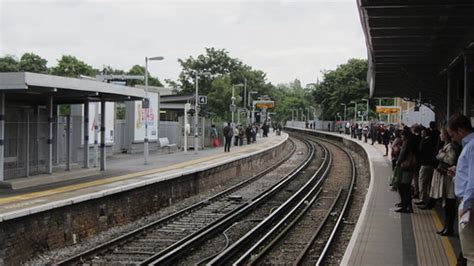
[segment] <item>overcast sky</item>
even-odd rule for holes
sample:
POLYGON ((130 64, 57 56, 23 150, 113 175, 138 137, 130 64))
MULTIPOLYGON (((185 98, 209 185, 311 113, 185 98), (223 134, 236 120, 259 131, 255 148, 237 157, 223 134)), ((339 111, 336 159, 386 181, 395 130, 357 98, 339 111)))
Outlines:
POLYGON ((366 49, 355 0, 245 1, 180 1, 159 1, 63 0, 59 1, 39 0, 0 0, 0 55, 12 54, 19 57, 26 52, 33 52, 47 59, 49 66, 53 66, 61 55, 73 55, 98 69, 105 65, 128 71, 133 64, 144 64, 144 56, 165 56, 165 61, 150 62, 149 71, 155 76, 176 80, 181 70, 177 60, 204 53, 204 47, 224 48, 234 57, 253 67, 267 73, 268 80, 274 84, 290 82, 297 78, 304 84, 315 82, 323 70, 333 69, 351 58, 366 58, 366 49))

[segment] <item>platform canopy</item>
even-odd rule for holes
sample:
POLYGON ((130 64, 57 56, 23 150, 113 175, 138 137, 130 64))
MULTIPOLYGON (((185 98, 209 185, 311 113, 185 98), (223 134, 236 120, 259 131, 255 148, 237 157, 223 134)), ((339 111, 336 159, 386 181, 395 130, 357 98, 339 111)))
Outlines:
POLYGON ((30 104, 36 104, 45 102, 48 97, 53 96, 55 104, 78 104, 87 101, 93 102, 96 101, 117 101, 140 100, 144 98, 144 91, 143 89, 126 86, 107 83, 89 79, 64 77, 26 72, 15 72, 11 73, 0 73, 0 93, 6 93, 7 97, 7 103, 30 104))
POLYGON ((362 26, 365 34, 369 61, 369 71, 368 78, 372 97, 403 97, 411 99, 419 98, 420 91, 425 101, 442 103, 446 97, 437 89, 440 76, 464 53, 469 51, 474 45, 474 0, 357 0, 362 26))

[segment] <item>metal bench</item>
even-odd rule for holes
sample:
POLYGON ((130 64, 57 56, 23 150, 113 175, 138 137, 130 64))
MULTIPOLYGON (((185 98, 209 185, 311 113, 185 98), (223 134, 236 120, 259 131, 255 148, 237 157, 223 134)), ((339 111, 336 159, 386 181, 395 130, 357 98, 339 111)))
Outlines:
POLYGON ((168 138, 166 137, 164 138, 159 138, 159 142, 161 149, 168 148, 168 152, 170 152, 170 149, 173 147, 177 147, 177 144, 172 144, 170 143, 168 138))

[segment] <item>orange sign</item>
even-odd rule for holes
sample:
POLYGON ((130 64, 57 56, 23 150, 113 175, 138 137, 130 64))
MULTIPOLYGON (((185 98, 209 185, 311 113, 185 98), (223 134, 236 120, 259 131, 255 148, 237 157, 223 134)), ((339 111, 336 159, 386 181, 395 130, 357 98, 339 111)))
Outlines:
POLYGON ((274 106, 274 101, 257 101, 255 105, 258 108, 262 109, 266 109, 273 108, 274 106))
POLYGON ((376 111, 377 113, 388 114, 394 114, 399 112, 400 111, 400 107, 396 106, 378 106, 376 107, 376 111))

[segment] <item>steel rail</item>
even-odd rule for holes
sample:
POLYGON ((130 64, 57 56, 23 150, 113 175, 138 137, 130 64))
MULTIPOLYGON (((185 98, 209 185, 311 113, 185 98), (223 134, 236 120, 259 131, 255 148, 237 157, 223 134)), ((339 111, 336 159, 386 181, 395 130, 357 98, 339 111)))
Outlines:
MULTIPOLYGON (((266 234, 261 238, 233 263, 238 265, 243 264, 254 264, 257 259, 263 255, 262 252, 265 252, 283 236, 306 212, 316 200, 320 193, 323 185, 329 173, 330 167, 332 160, 332 156, 329 157, 327 167, 321 175, 315 173, 312 178, 320 177, 316 184, 313 187, 311 179, 307 184, 310 188, 309 192, 303 190, 296 192, 303 194, 294 207, 285 215, 285 208, 279 208, 272 214, 275 215, 275 219, 282 217, 278 223, 273 226, 270 224, 264 224, 265 220, 257 226, 263 226, 262 230, 267 229, 264 227, 270 227, 266 234), (257 253, 257 255, 251 253, 260 250, 264 246, 265 246, 262 251, 257 253), (281 231, 275 238, 273 235, 281 230, 281 231), (264 244, 267 242, 273 237, 273 240, 268 244, 264 244), (314 195, 309 201, 307 199, 314 195), (276 213, 280 211, 282 213, 276 213)), ((284 204, 292 204, 291 199, 284 204)), ((254 236, 255 238, 258 234, 257 230, 254 236)), ((252 237, 250 235, 248 241, 250 242, 252 237)))
MULTIPOLYGON (((318 192, 302 211, 299 214, 290 224, 275 237, 270 243, 266 244, 264 248, 257 254, 252 256, 252 259, 246 264, 252 265, 256 265, 268 251, 289 232, 306 213, 310 209, 311 205, 315 202, 319 195, 319 192, 318 192)), ((314 234, 310 241, 303 250, 309 250, 309 248, 314 241, 317 236, 321 230, 325 222, 330 216, 340 198, 342 191, 342 187, 338 192, 338 193, 322 221, 316 230, 318 233, 314 234)), ((303 255, 307 252, 303 252, 297 260, 296 265, 301 265, 300 261, 303 259, 303 255)), ((323 189, 321 188, 319 191, 323 189)))
POLYGON ((279 191, 296 176, 299 172, 307 167, 311 162, 315 155, 315 150, 308 141, 301 139, 308 147, 309 151, 309 154, 303 163, 289 174, 283 178, 276 184, 254 198, 245 203, 241 208, 239 208, 212 224, 176 243, 164 250, 152 256, 146 260, 141 262, 142 265, 149 264, 168 264, 180 258, 180 256, 191 248, 196 246, 218 233, 224 228, 228 227, 238 219, 267 200, 270 197, 279 191))
POLYGON ((139 228, 124 234, 111 240, 73 256, 58 262, 57 265, 68 265, 76 263, 80 263, 86 259, 94 256, 94 255, 102 253, 108 250, 112 250, 117 246, 122 245, 137 238, 161 224, 167 223, 193 211, 200 209, 208 205, 212 202, 224 197, 233 192, 262 177, 263 176, 278 167, 292 156, 296 150, 296 145, 293 140, 289 139, 293 146, 291 151, 285 156, 270 167, 261 171, 250 178, 239 183, 211 197, 196 203, 179 211, 162 218, 158 220, 145 225, 139 228))
MULTIPOLYGON (((322 165, 311 177, 308 182, 304 185, 284 203, 279 207, 270 215, 267 217, 260 223, 225 250, 219 254, 206 265, 220 265, 228 263, 237 253, 242 251, 244 247, 253 241, 268 228, 280 217, 284 216, 288 209, 302 198, 306 197, 309 191, 316 191, 322 184, 325 177, 329 171, 330 166, 332 162, 332 157, 326 148, 323 148, 325 152, 324 161, 322 165), (317 185, 314 185, 315 181, 317 185)), ((234 264, 242 263, 250 256, 253 249, 257 247, 263 240, 268 238, 270 234, 267 234, 255 244, 251 250, 246 250, 245 252, 234 264)), ((299 202, 303 204, 304 200, 299 202)))
MULTIPOLYGON (((351 182, 346 199, 345 200, 344 204, 339 216, 333 229, 328 240, 325 245, 321 254, 316 263, 317 266, 321 265, 331 245, 334 240, 336 234, 348 209, 350 202, 352 198, 352 194, 354 186, 356 179, 356 172, 355 163, 353 158, 344 148, 337 144, 330 142, 332 144, 340 148, 350 159, 352 167, 352 173, 351 182)), ((324 141, 329 142, 326 140, 321 140, 324 141)))

